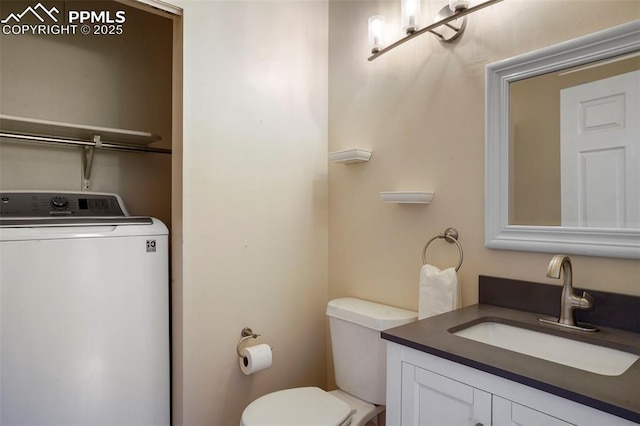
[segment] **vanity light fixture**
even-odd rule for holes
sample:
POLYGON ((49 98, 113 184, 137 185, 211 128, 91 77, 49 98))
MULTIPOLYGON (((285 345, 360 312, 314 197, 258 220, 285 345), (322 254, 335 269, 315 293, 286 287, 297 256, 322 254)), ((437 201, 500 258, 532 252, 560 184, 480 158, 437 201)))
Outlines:
POLYGON ((369 41, 372 55, 367 59, 371 61, 411 39, 428 32, 433 34, 442 42, 450 42, 458 38, 464 31, 466 27, 466 16, 476 11, 497 3, 503 0, 486 0, 476 4, 470 4, 470 0, 449 0, 449 4, 441 9, 435 18, 433 23, 423 28, 419 28, 420 18, 420 0, 401 0, 402 24, 406 36, 385 47, 384 42, 384 17, 377 15, 369 18, 369 41), (435 30, 444 27, 439 31, 435 30))

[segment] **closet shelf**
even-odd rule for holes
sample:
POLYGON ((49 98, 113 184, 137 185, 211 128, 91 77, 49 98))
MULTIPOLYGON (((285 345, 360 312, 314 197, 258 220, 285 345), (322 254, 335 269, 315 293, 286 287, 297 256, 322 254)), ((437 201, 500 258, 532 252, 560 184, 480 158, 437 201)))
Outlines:
POLYGON ((160 140, 160 136, 146 132, 67 123, 5 115, 0 114, 0 140, 18 141, 22 142, 68 146, 78 146, 83 147, 83 167, 82 186, 84 190, 89 189, 93 160, 96 149, 101 149, 134 152, 172 154, 170 149, 148 147, 147 145, 160 140))
POLYGON ((142 152, 171 153, 170 149, 148 147, 147 145, 160 140, 160 136, 146 132, 60 122, 4 115, 0 115, 0 138, 19 141, 48 144, 96 147, 103 149, 142 152))
POLYGON ((407 191, 395 191, 393 192, 380 192, 381 198, 387 203, 412 204, 430 204, 435 194, 431 192, 407 191))

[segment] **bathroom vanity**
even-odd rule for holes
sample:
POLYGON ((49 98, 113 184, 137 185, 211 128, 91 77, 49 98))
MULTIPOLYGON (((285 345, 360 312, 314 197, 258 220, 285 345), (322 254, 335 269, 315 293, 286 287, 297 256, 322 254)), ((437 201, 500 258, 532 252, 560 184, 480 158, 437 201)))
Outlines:
MULTIPOLYGON (((381 335, 387 342, 387 425, 394 425, 606 425, 630 425, 640 423, 640 335, 637 329, 640 298, 596 291, 596 311, 582 314, 580 319, 600 324, 600 331, 592 333, 561 329, 540 323, 537 317, 557 314, 560 290, 557 286, 485 277, 480 277, 480 303, 472 306, 385 331, 381 335), (524 344, 528 343, 531 350, 548 349, 554 361, 516 352, 464 337, 460 330, 470 330, 477 324, 495 324, 513 326, 524 331, 524 344), (603 349, 605 371, 589 365, 588 354, 603 349), (531 332, 568 342, 567 347, 542 340, 538 341, 526 334, 531 332), (619 371, 606 371, 619 353, 625 359, 619 371), (614 311, 620 314, 614 318, 606 313, 614 311)), ((518 340, 517 331, 513 340, 518 340)), ((598 363, 597 355, 593 362, 598 363)))

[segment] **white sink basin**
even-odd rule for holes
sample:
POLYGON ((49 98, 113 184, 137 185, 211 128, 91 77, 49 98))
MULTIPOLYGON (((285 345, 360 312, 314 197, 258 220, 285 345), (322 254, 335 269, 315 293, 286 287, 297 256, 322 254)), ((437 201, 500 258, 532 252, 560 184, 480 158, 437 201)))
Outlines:
POLYGON ((618 350, 552 335, 500 323, 486 321, 452 333, 458 336, 560 364, 602 375, 611 376, 618 376, 625 372, 640 356, 618 350))

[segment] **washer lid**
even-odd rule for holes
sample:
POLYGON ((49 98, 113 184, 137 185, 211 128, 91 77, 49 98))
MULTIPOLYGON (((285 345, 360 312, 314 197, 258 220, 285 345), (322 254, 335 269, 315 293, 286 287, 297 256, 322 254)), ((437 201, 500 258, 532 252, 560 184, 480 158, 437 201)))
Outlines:
POLYGON ((315 426, 342 425, 351 416, 352 408, 346 403, 317 387, 305 387, 282 390, 262 396, 246 407, 242 415, 241 424, 245 426, 278 425, 278 426, 295 425, 315 426))

